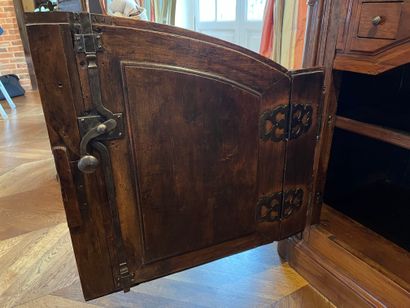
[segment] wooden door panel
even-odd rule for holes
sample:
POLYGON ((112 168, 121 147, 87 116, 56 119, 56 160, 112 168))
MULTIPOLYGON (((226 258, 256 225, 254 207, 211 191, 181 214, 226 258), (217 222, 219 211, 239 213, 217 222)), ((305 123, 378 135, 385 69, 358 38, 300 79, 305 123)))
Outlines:
POLYGON ((143 66, 127 63, 124 67, 123 79, 126 86, 126 103, 129 127, 139 187, 139 199, 142 216, 144 247, 144 263, 150 262, 215 244, 254 232, 254 200, 256 200, 257 159, 259 98, 254 94, 232 85, 208 77, 155 66, 143 66))
POLYGON ((320 78, 306 71, 300 80, 274 62, 243 48, 204 35, 173 27, 121 18, 81 14, 52 13, 28 16, 28 31, 52 145, 56 149, 57 171, 63 179, 62 183, 67 216, 70 223, 70 230, 85 297, 90 299, 146 281, 276 240, 299 231, 304 226, 310 190, 309 177, 315 140, 320 78), (116 120, 115 136, 104 133, 91 145, 87 155, 93 155, 101 161, 94 173, 86 174, 78 170, 79 155, 85 157, 79 141, 87 136, 81 120, 99 116, 98 124, 116 120), (296 98, 294 104, 306 104, 315 108, 309 126, 297 142, 290 137, 293 127, 290 121, 292 113, 291 98, 296 98), (294 210, 297 214, 282 219, 284 190, 296 186, 304 191, 303 206, 294 210), (42 44, 39 38, 50 32, 61 38, 62 43, 46 50, 52 61, 44 61, 42 44), (63 79, 47 67, 48 63, 63 63, 62 69, 69 78, 63 79), (70 110, 69 114, 53 114, 53 103, 70 110), (70 135, 59 127, 62 122, 70 129, 70 135), (70 150, 70 156, 61 158, 66 147, 70 150), (102 107, 107 108, 112 114, 101 113, 102 107), (57 101, 47 99, 54 96, 62 98, 57 101), (68 208, 77 204, 79 209, 68 208), (298 85, 292 91, 292 83, 298 85))
MULTIPOLYGON (((311 125, 308 131, 296 139, 289 141, 287 146, 286 161, 286 165, 284 175, 284 191, 288 191, 303 190, 303 199, 298 209, 284 207, 283 211, 286 212, 280 226, 280 238, 286 238, 298 232, 302 232, 306 224, 309 203, 314 197, 309 195, 312 191, 313 177, 314 173, 313 164, 318 134, 318 129, 321 101, 321 96, 323 89, 323 71, 310 69, 309 71, 301 70, 292 72, 292 85, 290 101, 295 111, 297 106, 302 104, 304 108, 310 107, 312 111, 311 118, 311 125)), ((292 199, 292 194, 288 196, 292 199)))
MULTIPOLYGON (((261 113, 289 103, 290 77, 282 67, 250 51, 216 39, 181 29, 149 23, 130 23, 126 20, 102 18, 96 15, 96 25, 102 33, 104 52, 97 55, 103 84, 111 86, 101 88, 104 104, 116 112, 125 112, 130 138, 130 150, 135 170, 139 217, 130 218, 128 214, 131 203, 119 205, 119 213, 124 227, 122 231, 131 254, 138 257, 130 261, 130 270, 136 274, 135 281, 142 281, 167 274, 182 268, 193 266, 219 257, 246 249, 245 243, 251 247, 273 241, 278 237, 280 222, 255 222, 255 209, 259 196, 282 190, 283 172, 286 144, 262 141, 259 137, 259 117, 261 113), (126 37, 128 48, 117 48, 126 37), (136 236, 142 241, 137 246, 136 236), (123 92, 123 97, 117 94, 123 92)), ((117 181, 117 191, 122 189, 117 181)), ((112 162, 115 171, 117 162, 112 162)))

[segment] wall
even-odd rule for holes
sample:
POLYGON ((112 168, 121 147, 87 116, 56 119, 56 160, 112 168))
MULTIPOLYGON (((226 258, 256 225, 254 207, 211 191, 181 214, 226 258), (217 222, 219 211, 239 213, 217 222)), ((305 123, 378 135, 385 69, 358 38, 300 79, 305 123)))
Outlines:
POLYGON ((13 0, 0 0, 0 26, 3 28, 4 32, 0 37, 0 75, 11 74, 16 74, 20 79, 22 86, 27 90, 31 89, 31 84, 26 61, 20 36, 13 4, 13 0))

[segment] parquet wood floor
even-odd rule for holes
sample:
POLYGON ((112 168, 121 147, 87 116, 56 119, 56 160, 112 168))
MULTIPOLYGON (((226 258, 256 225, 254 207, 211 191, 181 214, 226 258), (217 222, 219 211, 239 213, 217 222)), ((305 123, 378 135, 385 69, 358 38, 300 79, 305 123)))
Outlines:
POLYGON ((306 281, 278 257, 275 244, 265 246, 226 258, 134 287, 129 293, 117 293, 84 303, 63 208, 39 98, 37 92, 30 92, 24 97, 15 99, 17 110, 11 113, 9 121, 0 121, 0 307, 211 307, 332 307, 331 303, 310 286, 306 281))

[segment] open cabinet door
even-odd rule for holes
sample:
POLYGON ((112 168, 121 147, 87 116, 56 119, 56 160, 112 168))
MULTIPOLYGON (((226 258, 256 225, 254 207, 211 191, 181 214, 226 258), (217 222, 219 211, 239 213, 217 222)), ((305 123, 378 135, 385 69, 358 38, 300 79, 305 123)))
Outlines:
POLYGON ((85 298, 90 299, 122 289, 127 290, 133 285, 283 238, 303 230, 310 198, 313 154, 315 149, 322 75, 321 71, 292 73, 275 63, 246 49, 203 35, 169 26, 127 19, 85 14, 48 13, 27 15, 26 20, 31 49, 52 148, 60 181, 69 228, 85 298))

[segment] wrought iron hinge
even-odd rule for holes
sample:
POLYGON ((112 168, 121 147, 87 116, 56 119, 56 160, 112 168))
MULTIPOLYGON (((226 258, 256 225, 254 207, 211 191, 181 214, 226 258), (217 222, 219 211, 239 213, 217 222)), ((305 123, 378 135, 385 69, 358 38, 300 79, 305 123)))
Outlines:
POLYGON ((307 104, 292 104, 288 105, 283 105, 271 110, 267 110, 260 115, 259 128, 260 137, 264 142, 269 140, 275 142, 286 141, 296 139, 308 131, 312 124, 313 110, 312 106, 307 104))
POLYGON ((260 222, 266 221, 271 222, 282 220, 287 218, 291 215, 302 206, 304 193, 303 189, 299 188, 289 190, 282 192, 277 192, 269 195, 263 196, 259 199, 256 208, 256 220, 260 222))
POLYGON ((315 197, 315 204, 317 205, 321 205, 323 202, 323 194, 320 192, 316 192, 315 197))
POLYGON ((119 275, 117 278, 117 287, 120 287, 126 292, 130 291, 130 287, 133 285, 135 274, 129 272, 128 266, 126 262, 119 264, 119 275))
POLYGON ((72 28, 74 32, 74 47, 75 51, 79 53, 92 54, 103 50, 102 37, 102 33, 94 31, 91 20, 92 16, 90 14, 82 13, 74 13, 73 16, 72 28))
POLYGON ((114 113, 104 106, 102 100, 98 65, 96 52, 102 50, 102 42, 101 40, 102 34, 94 31, 93 27, 91 14, 81 13, 75 13, 73 16, 72 29, 74 37, 74 48, 79 53, 85 53, 85 59, 87 63, 87 71, 90 96, 93 108, 78 118, 78 124, 81 136, 80 150, 81 158, 77 165, 82 172, 90 173, 95 171, 99 163, 96 157, 89 155, 87 149, 89 143, 97 141, 103 141, 115 139, 122 137, 124 133, 123 115, 120 113, 114 113))
MULTIPOLYGON (((96 171, 99 165, 103 173, 107 198, 113 226, 113 231, 112 235, 116 244, 119 267, 119 272, 115 277, 117 286, 122 288, 125 292, 129 291, 134 281, 134 274, 129 272, 127 261, 127 255, 122 235, 121 226, 117 204, 112 162, 111 163, 110 152, 107 146, 103 141, 111 140, 121 138, 124 134, 124 121, 122 113, 114 113, 105 106, 102 100, 100 79, 97 61, 97 52, 102 50, 102 43, 101 38, 102 34, 94 31, 93 27, 91 14, 79 13, 74 15, 72 27, 74 40, 74 48, 79 53, 85 53, 85 58, 87 65, 87 73, 92 109, 88 111, 78 118, 78 126, 81 134, 80 149, 80 153, 81 157, 77 164, 79 170, 85 173, 92 173, 96 171), (90 151, 91 149, 99 153, 99 159, 90 151)), ((76 55, 80 58, 84 55, 76 55)))
POLYGON ((102 34, 100 33, 89 33, 87 34, 74 34, 74 45, 75 51, 79 52, 80 53, 82 52, 87 54, 88 53, 93 53, 98 52, 103 50, 102 39, 102 34))

